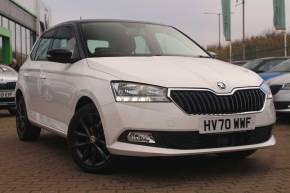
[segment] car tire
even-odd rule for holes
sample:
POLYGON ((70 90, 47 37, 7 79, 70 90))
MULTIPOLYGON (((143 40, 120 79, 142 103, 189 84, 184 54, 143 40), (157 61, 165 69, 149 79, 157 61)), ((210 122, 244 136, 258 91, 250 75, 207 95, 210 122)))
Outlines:
POLYGON ((9 111, 9 113, 14 116, 15 116, 17 111, 16 108, 11 108, 7 110, 9 111))
POLYGON ((68 136, 68 146, 74 160, 77 165, 84 171, 90 173, 106 173, 111 171, 112 156, 107 149, 106 142, 101 120, 98 112, 96 108, 93 104, 89 104, 82 107, 77 111, 73 117, 69 127, 68 136))
POLYGON ((27 113, 25 101, 23 96, 20 96, 17 101, 16 110, 16 123, 17 133, 20 140, 25 141, 33 141, 37 140, 40 136, 41 130, 42 129, 31 124, 28 118, 27 113))
POLYGON ((245 159, 254 154, 257 150, 250 150, 246 151, 242 151, 236 152, 224 153, 218 154, 218 156, 224 159, 240 160, 241 160, 245 159))

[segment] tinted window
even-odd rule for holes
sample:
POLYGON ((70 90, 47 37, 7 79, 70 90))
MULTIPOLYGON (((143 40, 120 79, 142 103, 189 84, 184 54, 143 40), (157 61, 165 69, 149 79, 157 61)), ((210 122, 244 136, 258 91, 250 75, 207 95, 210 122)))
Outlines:
POLYGON ((290 72, 290 60, 286 60, 288 61, 284 61, 283 63, 279 64, 270 70, 270 72, 290 72))
POLYGON ((151 24, 134 23, 126 22, 91 22, 91 23, 82 23, 82 31, 88 52, 88 56, 91 57, 135 56, 167 56, 165 55, 200 57, 200 56, 209 57, 209 55, 190 39, 178 31, 171 27, 151 24))
POLYGON ((260 68, 259 66, 257 70, 259 72, 266 72, 268 71, 279 64, 286 60, 287 59, 277 59, 273 60, 269 60, 264 62, 262 66, 261 64, 260 68))
POLYGON ((94 53, 96 49, 109 48, 110 46, 109 42, 104 40, 87 40, 87 45, 90 53, 92 54, 94 53))
POLYGON ((55 32, 56 31, 52 31, 45 33, 39 41, 39 45, 36 52, 34 59, 37 60, 47 60, 47 53, 51 45, 53 39, 52 39, 55 32))
POLYGON ((150 54, 150 51, 146 41, 144 38, 145 37, 139 36, 135 37, 134 39, 136 46, 135 53, 138 54, 150 54))
POLYGON ((40 40, 38 40, 35 45, 34 48, 31 53, 31 60, 34 60, 36 55, 37 50, 39 46, 40 40))
POLYGON ((253 70, 257 68, 255 67, 257 67, 264 61, 260 59, 258 59, 250 61, 243 65, 243 67, 247 68, 248 69, 253 70))
POLYGON ((156 33, 155 35, 158 42, 160 46, 163 53, 168 53, 166 54, 172 55, 176 54, 180 55, 184 54, 185 55, 189 55, 192 53, 191 46, 186 44, 182 41, 182 38, 173 36, 166 33, 156 33))
POLYGON ((62 27, 58 29, 55 37, 54 38, 53 43, 51 49, 65 49, 70 50, 73 54, 73 58, 74 58, 78 57, 78 53, 77 49, 76 38, 75 36, 73 27, 67 26, 66 27, 62 27))

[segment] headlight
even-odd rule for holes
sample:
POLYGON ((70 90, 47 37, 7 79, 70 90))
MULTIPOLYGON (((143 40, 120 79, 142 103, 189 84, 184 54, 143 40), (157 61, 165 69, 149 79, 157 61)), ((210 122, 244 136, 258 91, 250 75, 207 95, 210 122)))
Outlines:
POLYGON ((284 90, 290 90, 290 83, 287 83, 283 85, 281 89, 284 90))
POLYGON ((167 88, 163 88, 161 87, 142 84, 129 82, 119 82, 115 81, 111 83, 116 102, 169 102, 169 100, 167 96, 167 88))
POLYGON ((267 99, 272 99, 273 97, 271 90, 269 86, 265 81, 260 87, 262 91, 266 94, 267 99))

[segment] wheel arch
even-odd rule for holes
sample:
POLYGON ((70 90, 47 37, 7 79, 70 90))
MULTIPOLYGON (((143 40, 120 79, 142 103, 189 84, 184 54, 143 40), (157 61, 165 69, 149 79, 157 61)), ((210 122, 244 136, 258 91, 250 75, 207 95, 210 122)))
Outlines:
POLYGON ((17 89, 16 92, 16 102, 18 98, 19 100, 19 97, 23 96, 23 94, 21 90, 19 89, 17 89))
POLYGON ((82 107, 86 105, 91 104, 95 106, 97 108, 98 112, 99 112, 99 111, 93 100, 89 97, 87 96, 84 96, 80 97, 77 101, 77 102, 75 106, 74 112, 76 112, 82 107))

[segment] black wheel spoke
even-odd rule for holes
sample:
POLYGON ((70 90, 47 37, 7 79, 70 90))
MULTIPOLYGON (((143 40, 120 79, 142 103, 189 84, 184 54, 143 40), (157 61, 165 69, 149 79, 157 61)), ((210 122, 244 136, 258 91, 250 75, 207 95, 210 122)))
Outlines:
POLYGON ((101 156, 102 160, 105 160, 103 161, 107 160, 108 156, 106 154, 99 146, 95 144, 95 147, 99 155, 101 156))
POLYGON ((74 132, 75 134, 76 135, 79 137, 88 138, 90 137, 85 133, 80 132, 76 131, 74 132))
POLYGON ((91 160, 93 165, 95 165, 97 162, 97 152, 96 148, 91 148, 91 160))
POLYGON ((79 123, 80 123, 82 128, 84 129, 88 136, 91 136, 91 134, 88 127, 85 123, 83 118, 81 118, 80 120, 79 118, 79 123))
POLYGON ((90 156, 90 152, 91 148, 89 145, 88 148, 85 149, 83 153, 82 160, 83 161, 87 161, 88 160, 90 156))
POLYGON ((74 146, 77 148, 83 147, 89 145, 89 143, 85 142, 81 143, 76 143, 74 146))

